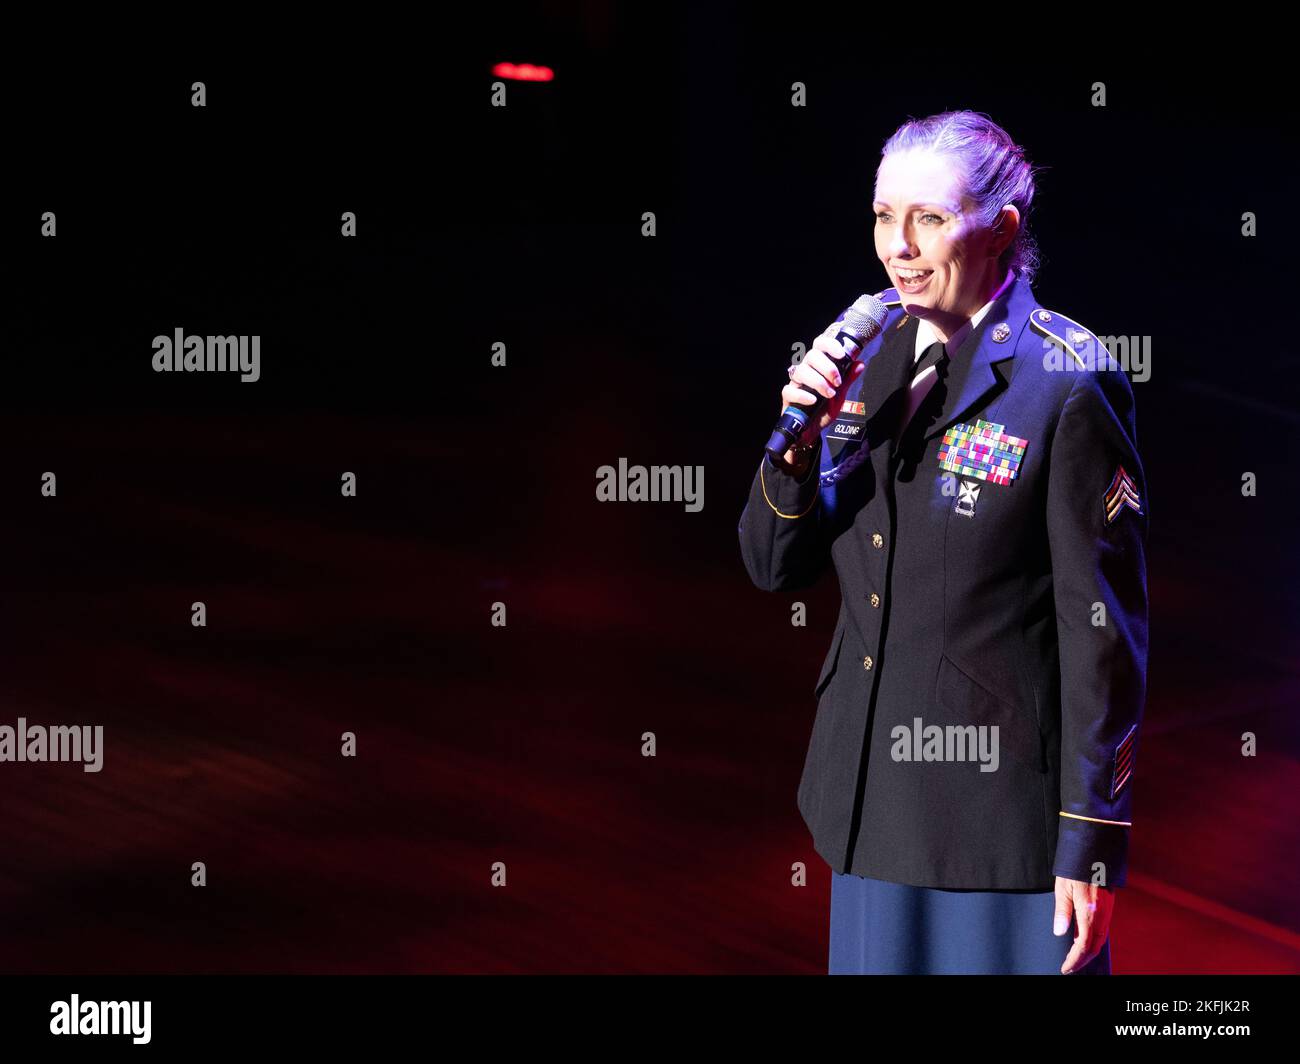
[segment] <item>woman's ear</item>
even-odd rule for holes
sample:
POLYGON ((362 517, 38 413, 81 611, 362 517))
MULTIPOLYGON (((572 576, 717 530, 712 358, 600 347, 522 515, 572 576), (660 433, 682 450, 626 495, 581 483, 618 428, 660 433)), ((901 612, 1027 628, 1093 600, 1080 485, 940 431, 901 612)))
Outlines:
POLYGON ((1002 210, 992 229, 994 236, 992 247, 992 256, 997 258, 1013 242, 1020 226, 1020 214, 1018 208, 1013 204, 1008 204, 1002 210))

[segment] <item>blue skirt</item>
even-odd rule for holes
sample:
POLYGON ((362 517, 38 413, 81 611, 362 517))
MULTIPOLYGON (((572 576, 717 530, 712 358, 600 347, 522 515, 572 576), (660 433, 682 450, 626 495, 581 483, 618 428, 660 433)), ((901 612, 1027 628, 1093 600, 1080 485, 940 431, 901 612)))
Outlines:
MULTIPOLYGON (((1077 932, 1073 920, 1067 933, 1059 937, 1051 934, 1055 908, 1055 892, 963 891, 917 887, 832 871, 829 974, 1058 974, 1077 932)), ((1110 974, 1110 938, 1099 953, 1079 974, 1110 974)))

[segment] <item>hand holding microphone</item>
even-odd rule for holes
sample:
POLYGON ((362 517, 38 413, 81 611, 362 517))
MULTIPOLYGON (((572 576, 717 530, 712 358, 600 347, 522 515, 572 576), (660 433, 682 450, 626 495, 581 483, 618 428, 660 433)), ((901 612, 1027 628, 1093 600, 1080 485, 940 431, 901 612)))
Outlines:
MULTIPOLYGON (((790 381, 782 390, 782 414, 792 405, 808 407, 819 403, 819 397, 824 398, 822 416, 814 420, 810 410, 807 426, 792 448, 785 451, 784 460, 796 476, 802 476, 806 460, 801 461, 793 448, 811 446, 821 432, 840 414, 848 387, 865 368, 865 363, 852 359, 831 333, 839 331, 838 323, 814 339, 812 348, 798 364, 793 366, 790 381), (848 365, 848 376, 840 372, 839 365, 848 365)), ((786 437, 778 433, 782 443, 786 437)))
POLYGON ((813 340, 812 348, 790 372, 790 380, 781 391, 783 410, 766 449, 775 462, 784 460, 796 475, 802 475, 799 457, 791 451, 795 446, 813 444, 821 432, 839 415, 848 388, 864 371, 866 363, 856 358, 860 350, 879 333, 888 312, 884 304, 871 295, 863 295, 820 335, 813 340))

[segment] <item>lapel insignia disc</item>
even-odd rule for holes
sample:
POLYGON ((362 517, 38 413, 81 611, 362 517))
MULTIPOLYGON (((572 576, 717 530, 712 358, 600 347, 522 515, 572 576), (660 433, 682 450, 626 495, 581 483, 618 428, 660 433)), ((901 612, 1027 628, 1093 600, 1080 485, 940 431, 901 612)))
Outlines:
POLYGON ((992 339, 998 343, 1003 343, 1009 338, 1011 331, 1009 323, 1003 322, 996 325, 992 332, 992 339))
POLYGON ((1104 503, 1106 518, 1106 524, 1110 524, 1118 515, 1124 506, 1129 506, 1141 515, 1139 495, 1134 482, 1123 466, 1119 465, 1105 494, 1104 503))
POLYGON ((1007 434, 1004 425, 977 419, 973 425, 958 423, 948 428, 943 436, 938 455, 940 467, 946 471, 1003 485, 1009 484, 1018 474, 1028 440, 1007 434))

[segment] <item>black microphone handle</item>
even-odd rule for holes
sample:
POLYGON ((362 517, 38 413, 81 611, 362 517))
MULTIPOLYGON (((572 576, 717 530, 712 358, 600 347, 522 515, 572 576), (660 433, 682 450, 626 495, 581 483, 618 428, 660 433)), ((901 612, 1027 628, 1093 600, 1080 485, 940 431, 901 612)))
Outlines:
MULTIPOLYGON (((809 424, 819 421, 830 401, 827 396, 814 392, 806 385, 800 384, 801 389, 816 396, 816 402, 806 406, 790 404, 782 413, 766 447, 767 452, 775 462, 780 462, 785 452, 793 446, 803 434, 809 424)), ((852 364, 860 352, 862 344, 859 338, 846 330, 841 330, 835 338, 847 353, 842 359, 827 355, 838 369, 843 379, 847 379, 852 364)))

